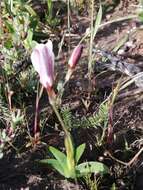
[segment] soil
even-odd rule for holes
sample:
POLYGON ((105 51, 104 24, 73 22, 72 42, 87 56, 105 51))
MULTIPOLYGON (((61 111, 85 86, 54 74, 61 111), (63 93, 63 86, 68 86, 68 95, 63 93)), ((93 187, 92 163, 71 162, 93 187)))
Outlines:
MULTIPOLYGON (((92 128, 76 128, 72 130, 73 137, 76 145, 86 143, 86 150, 81 160, 96 160, 101 161, 107 165, 110 169, 110 175, 104 176, 98 189, 107 190, 111 189, 112 184, 115 183, 118 190, 143 190, 143 185, 142 154, 137 157, 131 165, 122 164, 120 161, 127 163, 131 160, 142 147, 143 143, 142 134, 143 136, 143 104, 142 106, 143 95, 142 90, 134 84, 119 93, 113 108, 113 137, 112 142, 108 143, 106 138, 105 141, 100 147, 96 146, 96 135, 101 132, 92 128)), ((18 152, 9 145, 6 148, 5 155, 0 161, 0 189, 3 190, 58 190, 62 189, 66 190, 70 189, 72 190, 81 189, 85 190, 90 189, 83 181, 79 180, 78 185, 73 181, 67 181, 51 168, 40 165, 38 161, 48 156, 47 144, 57 147, 63 147, 63 137, 60 131, 50 126, 55 126, 58 122, 53 112, 48 103, 45 104, 45 97, 40 101, 41 113, 45 106, 48 117, 42 135, 42 140, 34 147, 25 147, 25 146, 29 141, 27 134, 23 133, 16 137, 13 145, 16 147, 23 147, 19 152, 18 152)), ((85 45, 82 59, 69 83, 65 88, 65 92, 63 98, 63 106, 70 105, 73 114, 76 118, 80 118, 83 116, 89 116, 98 111, 100 103, 107 98, 117 83, 117 81, 122 75, 122 80, 126 80, 127 76, 115 71, 108 71, 100 76, 95 65, 95 71, 92 80, 92 89, 89 93, 87 71, 88 54, 87 53, 88 45, 85 45), (86 107, 83 102, 89 103, 89 106, 86 107)), ((118 42, 135 26, 139 29, 130 34, 128 41, 134 41, 134 46, 130 47, 125 53, 122 58, 129 63, 133 63, 142 67, 143 54, 143 32, 137 19, 133 19, 107 25, 98 32, 94 42, 95 47, 111 52, 118 42)), ((73 30, 70 41, 72 47, 79 42, 86 29, 90 26, 90 20, 83 14, 87 14, 86 12, 78 14, 71 12, 71 21, 73 30)), ((135 14, 135 10, 134 6, 138 4, 138 1, 132 0, 118 1, 109 12, 107 9, 107 11, 103 21, 104 22, 131 14, 135 14)), ((63 58, 67 56, 68 38, 64 40, 65 46, 58 60, 62 64, 57 66, 59 71, 63 71, 65 59, 63 58)), ((57 79, 61 78, 60 72, 58 72, 57 79)), ((66 16, 64 16, 66 21, 66 16)))

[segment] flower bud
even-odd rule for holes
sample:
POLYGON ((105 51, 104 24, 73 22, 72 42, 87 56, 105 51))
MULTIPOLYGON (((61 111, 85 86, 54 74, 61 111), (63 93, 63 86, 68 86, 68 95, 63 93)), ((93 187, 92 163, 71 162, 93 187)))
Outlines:
POLYGON ((71 69, 74 69, 80 58, 83 50, 83 46, 81 45, 77 45, 79 46, 76 46, 72 53, 72 54, 69 60, 68 64, 71 69))

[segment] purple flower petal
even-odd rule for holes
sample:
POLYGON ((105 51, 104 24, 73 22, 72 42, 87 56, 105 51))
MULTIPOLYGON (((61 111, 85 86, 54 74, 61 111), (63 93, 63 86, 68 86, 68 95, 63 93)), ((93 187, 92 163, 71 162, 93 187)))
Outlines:
POLYGON ((51 87, 53 86, 54 78, 54 56, 52 43, 49 39, 48 42, 45 44, 37 44, 32 53, 31 56, 32 63, 35 69, 38 73, 40 77, 40 81, 45 88, 51 87))

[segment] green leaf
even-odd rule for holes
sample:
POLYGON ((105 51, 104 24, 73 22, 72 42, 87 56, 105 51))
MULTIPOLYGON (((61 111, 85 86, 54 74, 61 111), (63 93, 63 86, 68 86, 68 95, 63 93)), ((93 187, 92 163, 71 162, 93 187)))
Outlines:
POLYGON ((39 163, 44 164, 49 164, 55 169, 62 175, 65 176, 64 171, 64 170, 58 160, 54 159, 44 159, 39 161, 41 162, 39 163))
POLYGON ((14 27, 13 26, 11 22, 10 24, 10 22, 5 20, 5 24, 10 33, 13 33, 11 34, 15 33, 14 27))
POLYGON ((12 48, 12 41, 13 40, 9 39, 4 42, 4 46, 8 49, 12 48))
POLYGON ((94 28, 93 35, 93 39, 95 37, 101 22, 102 18, 102 7, 100 3, 100 7, 98 12, 97 15, 94 28))
POLYGON ((57 149, 51 146, 49 148, 50 152, 54 155, 56 159, 62 162, 66 160, 66 155, 57 149))
POLYGON ((9 0, 9 1, 6 0, 4 1, 6 10, 9 14, 10 16, 13 15, 13 0, 9 0))
POLYGON ((75 158, 76 164, 77 164, 83 153, 85 149, 85 143, 80 145, 76 148, 75 158))
POLYGON ((66 155, 57 149, 51 146, 49 148, 50 151, 59 162, 63 168, 63 169, 66 168, 67 168, 67 160, 66 155))
POLYGON ((109 170, 107 166, 102 163, 98 162, 94 162, 90 161, 92 162, 85 162, 77 166, 76 165, 76 169, 78 177, 80 177, 84 175, 90 174, 91 173, 95 173, 95 174, 99 173, 100 174, 104 174, 109 173, 109 170))
POLYGON ((53 5, 52 0, 47 0, 48 11, 48 15, 51 19, 52 17, 53 5))
POLYGON ((24 7, 30 14, 32 16, 37 16, 37 15, 33 8, 27 4, 25 4, 24 7))
POLYGON ((33 34, 32 30, 28 30, 28 34, 26 39, 24 41, 24 45, 26 49, 30 49, 32 45, 31 46, 32 42, 33 34))

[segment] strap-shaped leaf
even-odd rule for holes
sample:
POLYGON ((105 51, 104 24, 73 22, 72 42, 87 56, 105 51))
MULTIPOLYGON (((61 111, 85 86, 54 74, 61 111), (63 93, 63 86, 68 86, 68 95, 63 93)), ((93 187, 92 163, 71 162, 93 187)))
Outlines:
POLYGON ((109 170, 107 166, 102 163, 98 162, 94 162, 90 161, 92 162, 86 162, 78 165, 76 168, 78 176, 79 177, 84 176, 82 175, 86 175, 90 173, 95 173, 95 174, 99 173, 100 174, 104 174, 109 173, 109 170))
POLYGON ((65 176, 64 170, 62 166, 61 165, 58 160, 54 159, 42 159, 44 160, 40 160, 40 163, 45 164, 49 164, 55 169, 62 175, 65 176))
POLYGON ((63 169, 67 168, 67 160, 66 155, 57 149, 51 146, 49 148, 50 151, 59 162, 63 168, 63 169))
POLYGON ((77 164, 81 157, 85 149, 85 143, 80 145, 76 148, 75 158, 76 164, 77 164))

